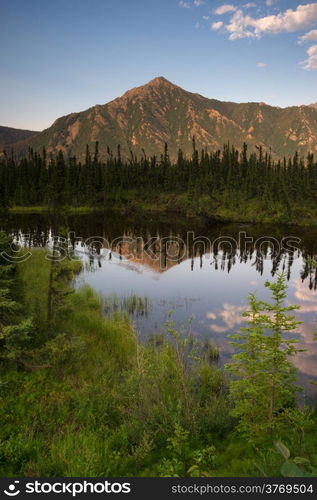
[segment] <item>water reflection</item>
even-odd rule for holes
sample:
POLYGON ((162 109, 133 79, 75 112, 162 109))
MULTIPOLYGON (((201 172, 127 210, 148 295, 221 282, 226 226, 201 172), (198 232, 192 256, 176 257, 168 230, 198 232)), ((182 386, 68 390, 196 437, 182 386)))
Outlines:
POLYGON ((314 393, 308 381, 317 376, 317 343, 312 336, 317 329, 317 271, 313 261, 317 256, 317 229, 252 225, 199 225, 184 226, 181 222, 128 220, 107 216, 95 215, 70 217, 61 221, 53 221, 47 216, 16 216, 6 220, 2 225, 27 246, 47 246, 52 234, 71 234, 69 243, 77 254, 82 255, 85 266, 75 285, 87 283, 104 295, 114 295, 120 303, 133 303, 132 297, 147 298, 147 314, 135 314, 135 309, 131 309, 137 330, 145 337, 160 330, 166 319, 167 311, 172 310, 175 323, 193 318, 191 331, 198 336, 211 338, 220 347, 221 363, 231 358, 232 350, 226 335, 237 331, 243 322, 242 313, 246 306, 248 293, 255 292, 260 299, 268 300, 268 290, 263 286, 266 279, 270 280, 279 270, 286 273, 289 285, 288 302, 301 305, 297 315, 304 322, 298 329, 297 333, 300 345, 308 351, 297 355, 295 363, 300 371, 300 380, 306 387, 307 392, 314 393), (281 243, 286 236, 294 235, 301 240, 296 246, 290 244, 276 252, 273 243, 264 239, 265 234, 281 243), (93 255, 85 240, 96 235, 93 255), (187 235, 189 229, 194 233, 196 240, 188 240, 187 235), (250 241, 239 241, 239 235, 242 231, 250 241), (215 246, 209 245, 208 241, 214 242, 220 238, 223 243, 215 246), (236 246, 230 245, 231 239, 239 242, 236 246), (148 249, 145 242, 151 242, 148 249))

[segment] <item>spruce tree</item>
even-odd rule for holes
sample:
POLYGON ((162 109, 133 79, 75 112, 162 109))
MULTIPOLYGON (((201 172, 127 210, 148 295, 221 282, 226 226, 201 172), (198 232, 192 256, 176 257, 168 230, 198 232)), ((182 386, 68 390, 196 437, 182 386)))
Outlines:
POLYGON ((241 328, 240 333, 230 336, 234 339, 232 343, 238 352, 234 354, 232 362, 226 365, 226 369, 231 372, 234 376, 230 383, 230 392, 234 406, 231 414, 239 419, 238 430, 255 440, 275 437, 288 427, 290 415, 295 404, 295 396, 298 389, 295 384, 296 378, 296 371, 290 359, 300 350, 296 347, 297 339, 287 337, 288 333, 296 329, 299 323, 291 312, 299 308, 293 305, 289 306, 284 304, 287 288, 284 274, 279 274, 275 283, 266 282, 265 286, 270 290, 272 297, 272 303, 257 300, 252 293, 249 297, 249 308, 243 315, 246 319, 247 326, 241 328))

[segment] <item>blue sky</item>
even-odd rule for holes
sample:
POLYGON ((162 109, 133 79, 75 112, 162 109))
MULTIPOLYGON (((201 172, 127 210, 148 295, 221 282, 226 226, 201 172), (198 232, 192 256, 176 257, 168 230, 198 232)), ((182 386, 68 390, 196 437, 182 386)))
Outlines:
POLYGON ((285 0, 244 0, 240 1, 187 0, 1 0, 0 7, 1 29, 0 33, 1 59, 0 86, 0 125, 39 130, 50 126, 55 119, 71 112, 83 110, 98 103, 102 104, 122 94, 128 89, 145 83, 155 77, 161 75, 184 88, 212 98, 239 102, 263 101, 273 105, 285 106, 317 102, 317 2, 285 0))

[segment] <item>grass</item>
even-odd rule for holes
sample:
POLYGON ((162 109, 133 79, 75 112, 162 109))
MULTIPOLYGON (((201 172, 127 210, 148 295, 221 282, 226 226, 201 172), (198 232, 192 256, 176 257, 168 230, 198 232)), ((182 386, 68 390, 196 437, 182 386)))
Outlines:
MULTIPOLYGON (((235 421, 228 415, 232 403, 227 394, 227 380, 224 372, 207 359, 214 360, 219 354, 207 344, 192 357, 188 340, 170 327, 173 342, 169 342, 162 336, 159 342, 140 343, 128 317, 112 309, 107 317, 103 315, 103 300, 86 286, 74 292, 71 287, 72 276, 80 269, 80 262, 64 262, 54 268, 54 334, 47 337, 45 328, 46 324, 51 263, 44 258, 45 250, 32 250, 33 257, 18 267, 18 276, 23 292, 22 306, 27 317, 31 317, 34 325, 34 337, 29 339, 29 349, 33 364, 28 370, 12 362, 0 363, 0 420, 0 476, 50 477, 159 476, 277 476, 283 460, 268 442, 262 450, 256 450, 235 432, 235 421)), ((307 431, 307 457, 316 463, 316 418, 307 431)), ((295 455, 303 450, 290 432, 288 444, 295 455)), ((132 296, 133 310, 136 302, 132 296)))
MULTIPOLYGON (((230 202, 215 203, 208 195, 202 195, 189 202, 187 193, 165 193, 157 194, 139 193, 134 190, 130 191, 123 191, 117 196, 109 197, 106 203, 94 206, 83 206, 79 207, 65 206, 59 210, 66 215, 77 215, 108 211, 117 212, 128 217, 132 214, 163 217, 172 214, 176 217, 190 219, 205 218, 221 222, 269 223, 298 224, 306 226, 317 226, 317 208, 311 205, 307 206, 293 204, 291 214, 286 213, 285 207, 278 202, 268 207, 263 201, 255 199, 247 200, 235 198, 230 202)), ((16 206, 10 208, 9 212, 13 214, 32 214, 46 213, 50 212, 49 206, 16 206)))
MULTIPOLYGON (((94 294, 90 288, 85 287, 76 292, 67 293, 63 301, 57 300, 58 315, 55 321, 54 337, 39 346, 38 338, 33 346, 33 366, 47 366, 42 369, 18 370, 12 365, 1 371, 2 391, 0 458, 1 475, 46 476, 68 476, 139 475, 168 473, 170 464, 165 462, 164 450, 179 424, 186 437, 185 427, 197 427, 196 437, 187 447, 200 448, 201 421, 210 420, 211 424, 220 419, 226 408, 225 395, 220 394, 223 381, 220 371, 203 363, 197 369, 197 373, 185 373, 185 368, 178 360, 175 348, 165 341, 159 348, 149 345, 139 344, 129 319, 115 312, 105 319, 102 314, 102 300, 94 294), (206 378, 205 391, 197 393, 197 376, 206 378), (218 402, 214 408, 206 403, 215 398, 218 402), (176 396, 175 387, 182 387, 176 396), (207 384, 211 391, 208 395, 207 384)), ((18 268, 24 292, 24 306, 28 316, 32 317, 37 334, 42 331, 47 313, 48 280, 51 263, 44 259, 44 250, 35 250, 32 257, 18 268)), ((185 471, 191 459, 188 455, 185 464, 179 462, 178 467, 185 471)), ((66 291, 59 287, 60 294, 66 291)))
POLYGON ((102 299, 103 307, 103 311, 107 316, 115 312, 126 313, 131 316, 147 316, 150 308, 149 298, 145 297, 141 297, 134 294, 127 296, 123 297, 119 297, 115 294, 109 294, 102 299))
MULTIPOLYGON (((15 206, 10 208, 9 209, 9 213, 16 214, 37 214, 48 213, 52 210, 47 206, 15 206)), ((75 207, 70 206, 66 206, 61 209, 66 214, 73 215, 77 215, 93 213, 97 208, 87 206, 75 207)))

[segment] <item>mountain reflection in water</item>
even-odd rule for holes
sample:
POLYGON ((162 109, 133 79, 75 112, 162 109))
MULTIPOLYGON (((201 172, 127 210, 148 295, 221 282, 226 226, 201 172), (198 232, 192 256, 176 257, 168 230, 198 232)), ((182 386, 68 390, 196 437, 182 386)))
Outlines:
POLYGON ((227 336, 240 328, 244 322, 241 315, 246 307, 248 292, 255 292, 258 298, 266 300, 270 297, 264 285, 265 280, 272 280, 277 272, 286 272, 289 287, 287 300, 289 304, 298 304, 300 308, 296 315, 304 323, 298 327, 297 334, 301 347, 308 350, 297 355, 295 362, 300 372, 300 381, 306 388, 307 393, 311 392, 309 381, 317 377, 317 343, 312 336, 317 330, 317 270, 313 262, 317 255, 317 229, 292 227, 235 224, 221 225, 187 224, 168 221, 162 222, 151 220, 126 220, 117 216, 90 215, 70 216, 62 220, 52 221, 49 216, 40 215, 26 216, 11 216, 1 226, 26 246, 47 247, 52 235, 69 234, 69 245, 85 260, 83 270, 76 280, 76 287, 86 283, 103 295, 114 296, 122 302, 130 297, 146 298, 147 307, 146 314, 132 314, 135 325, 140 335, 145 338, 162 330, 168 311, 173 311, 172 318, 176 325, 192 317, 191 329, 195 336, 211 338, 220 348, 220 362, 226 362, 233 352, 227 336), (275 239, 281 244, 283 238, 290 236, 298 238, 298 243, 286 245, 277 252, 270 241, 265 240, 264 236, 275 239), (252 242, 239 242, 239 233, 244 233, 252 242), (196 240, 187 239, 189 230, 196 240), (209 245, 208 242, 220 241, 219 245, 209 245), (231 240, 237 241, 236 248, 230 244, 231 240), (90 248, 86 243, 90 237, 90 248), (151 243, 147 252, 147 242, 151 243))

